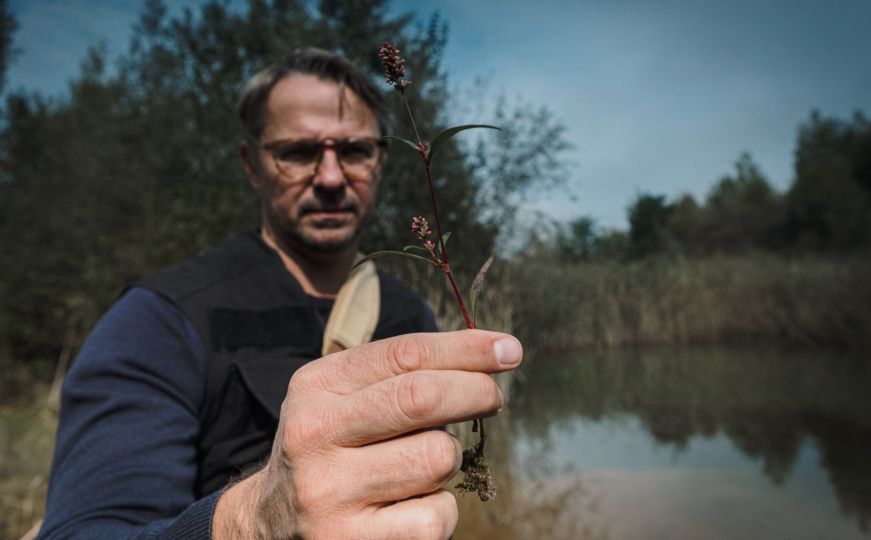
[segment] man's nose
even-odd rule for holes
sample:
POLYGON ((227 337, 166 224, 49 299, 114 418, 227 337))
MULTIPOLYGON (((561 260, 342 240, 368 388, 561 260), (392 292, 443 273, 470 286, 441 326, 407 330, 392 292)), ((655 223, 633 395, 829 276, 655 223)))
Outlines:
POLYGON ((314 185, 325 189, 337 189, 344 185, 346 181, 344 172, 340 165, 336 151, 332 148, 325 148, 320 162, 315 172, 314 185))

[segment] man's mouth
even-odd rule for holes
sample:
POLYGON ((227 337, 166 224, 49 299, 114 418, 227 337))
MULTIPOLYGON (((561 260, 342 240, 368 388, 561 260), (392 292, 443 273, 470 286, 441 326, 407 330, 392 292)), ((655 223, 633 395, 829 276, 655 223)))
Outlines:
POLYGON ((351 207, 338 207, 336 208, 320 208, 307 210, 303 213, 303 217, 322 225, 337 224, 344 223, 355 215, 355 210, 351 207))

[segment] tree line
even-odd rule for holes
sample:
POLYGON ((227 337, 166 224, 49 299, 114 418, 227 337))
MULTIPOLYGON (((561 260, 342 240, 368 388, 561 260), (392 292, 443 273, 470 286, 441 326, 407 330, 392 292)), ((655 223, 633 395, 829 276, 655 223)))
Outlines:
POLYGON ((551 236, 534 240, 540 250, 567 261, 598 259, 636 259, 659 255, 684 255, 737 254, 760 251, 789 255, 803 253, 842 254, 871 249, 871 121, 859 111, 849 120, 828 117, 815 110, 798 130, 795 148, 794 177, 787 190, 779 192, 772 186, 748 153, 742 154, 735 163, 733 172, 717 181, 701 201, 687 193, 672 200, 661 194, 640 193, 627 208, 628 230, 602 230, 589 216, 581 216, 558 228, 551 236))

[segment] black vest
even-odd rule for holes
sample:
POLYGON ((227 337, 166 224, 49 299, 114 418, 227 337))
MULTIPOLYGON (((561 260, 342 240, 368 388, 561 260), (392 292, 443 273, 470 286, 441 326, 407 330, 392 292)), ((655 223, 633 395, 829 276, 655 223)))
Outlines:
MULTIPOLYGON (((259 464, 268 456, 277 427, 279 413, 291 375, 302 365, 319 357, 325 322, 299 284, 285 268, 277 253, 265 244, 255 231, 230 236, 218 246, 147 278, 138 284, 162 295, 179 308, 192 322, 202 338, 207 358, 206 396, 200 415, 201 430, 198 440, 198 475, 195 494, 200 497, 223 487, 231 477, 259 464)), ((380 317, 372 341, 406 333, 435 330, 431 312, 421 298, 391 277, 379 272, 381 295, 380 317)))

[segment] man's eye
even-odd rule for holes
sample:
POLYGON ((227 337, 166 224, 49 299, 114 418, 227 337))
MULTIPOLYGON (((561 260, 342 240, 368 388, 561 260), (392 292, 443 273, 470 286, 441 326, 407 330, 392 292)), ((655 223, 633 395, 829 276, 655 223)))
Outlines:
POLYGON ((296 143, 277 149, 276 155, 279 160, 287 162, 307 164, 316 161, 319 155, 319 148, 317 145, 302 143, 296 143))
POLYGON ((361 161, 370 159, 375 155, 376 147, 374 144, 362 141, 352 141, 345 144, 342 150, 342 159, 348 161, 361 161))

